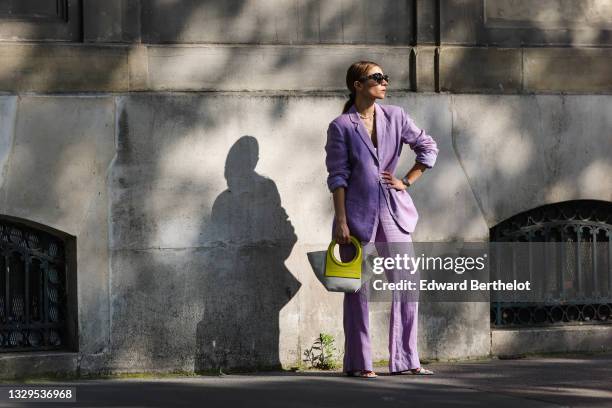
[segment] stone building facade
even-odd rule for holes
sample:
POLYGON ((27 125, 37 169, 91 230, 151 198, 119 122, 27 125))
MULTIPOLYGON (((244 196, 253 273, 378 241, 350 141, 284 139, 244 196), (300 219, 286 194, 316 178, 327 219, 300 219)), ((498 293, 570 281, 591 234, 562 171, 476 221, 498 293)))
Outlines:
MULTIPOLYGON (((330 0, 200 1, 136 0, 23 2, 11 0, 0 2, 0 206, 3 261, 0 371, 3 378, 50 372, 203 371, 223 367, 295 366, 319 332, 329 332, 342 344, 342 296, 326 292, 311 272, 305 253, 328 244, 333 207, 325 182, 324 147, 327 124, 340 113, 347 94, 344 83, 347 66, 359 59, 377 60, 392 79, 386 103, 400 105, 439 143, 438 165, 419 180, 411 193, 421 217, 413 238, 422 241, 490 241, 496 227, 520 214, 565 206, 565 221, 572 222, 572 213, 586 208, 582 222, 597 224, 597 240, 610 240, 612 193, 612 0, 418 0, 402 1, 330 0)), ((490 303, 422 303, 420 310, 420 354, 427 359, 465 359, 523 352, 611 349, 612 328, 603 321, 612 299, 612 287, 602 286, 599 298, 588 299, 598 318, 548 326, 495 325, 490 303)), ((379 302, 370 308, 375 360, 387 358, 388 305, 379 302)), ((407 149, 397 173, 406 172, 415 157, 407 149)), ((600 271, 610 276, 610 261, 600 271)))

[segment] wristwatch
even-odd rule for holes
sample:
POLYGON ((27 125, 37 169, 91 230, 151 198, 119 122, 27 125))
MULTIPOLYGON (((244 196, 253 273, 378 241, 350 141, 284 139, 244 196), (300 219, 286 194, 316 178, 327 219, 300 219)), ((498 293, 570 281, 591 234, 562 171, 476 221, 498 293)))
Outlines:
POLYGON ((401 179, 402 183, 405 185, 407 186, 405 187, 410 187, 411 185, 410 180, 409 182, 408 177, 405 177, 401 179))

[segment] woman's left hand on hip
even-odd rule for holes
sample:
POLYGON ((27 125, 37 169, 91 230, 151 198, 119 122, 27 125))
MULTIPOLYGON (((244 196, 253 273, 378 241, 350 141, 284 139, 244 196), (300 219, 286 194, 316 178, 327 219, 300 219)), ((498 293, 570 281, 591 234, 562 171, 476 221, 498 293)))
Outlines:
POLYGON ((395 177, 388 171, 382 171, 381 174, 384 183, 387 185, 387 189, 393 188, 400 191, 405 190, 406 186, 401 180, 395 177))

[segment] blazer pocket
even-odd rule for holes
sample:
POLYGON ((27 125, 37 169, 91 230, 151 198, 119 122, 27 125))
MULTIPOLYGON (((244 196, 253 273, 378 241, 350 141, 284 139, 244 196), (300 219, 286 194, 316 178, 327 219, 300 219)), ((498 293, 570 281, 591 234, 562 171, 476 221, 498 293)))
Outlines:
POLYGON ((407 190, 401 190, 398 195, 401 200, 403 200, 408 203, 413 204, 413 201, 410 195, 407 190))
POLYGON ((411 197, 409 193, 405 190, 398 190, 392 189, 390 194, 394 197, 392 199, 395 203, 396 209, 400 208, 406 211, 417 213, 417 210, 411 197))

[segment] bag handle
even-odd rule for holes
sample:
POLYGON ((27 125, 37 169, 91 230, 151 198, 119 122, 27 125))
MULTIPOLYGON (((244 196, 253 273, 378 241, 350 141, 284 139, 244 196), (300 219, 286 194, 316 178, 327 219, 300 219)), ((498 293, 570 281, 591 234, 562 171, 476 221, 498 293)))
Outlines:
POLYGON ((360 259, 361 259, 361 255, 362 249, 360 241, 354 236, 350 235, 350 239, 351 243, 355 246, 356 250, 355 257, 351 260, 347 262, 343 262, 335 257, 333 250, 337 242, 335 238, 331 241, 328 247, 328 253, 330 256, 331 260, 339 266, 343 267, 347 267, 352 265, 360 259))

